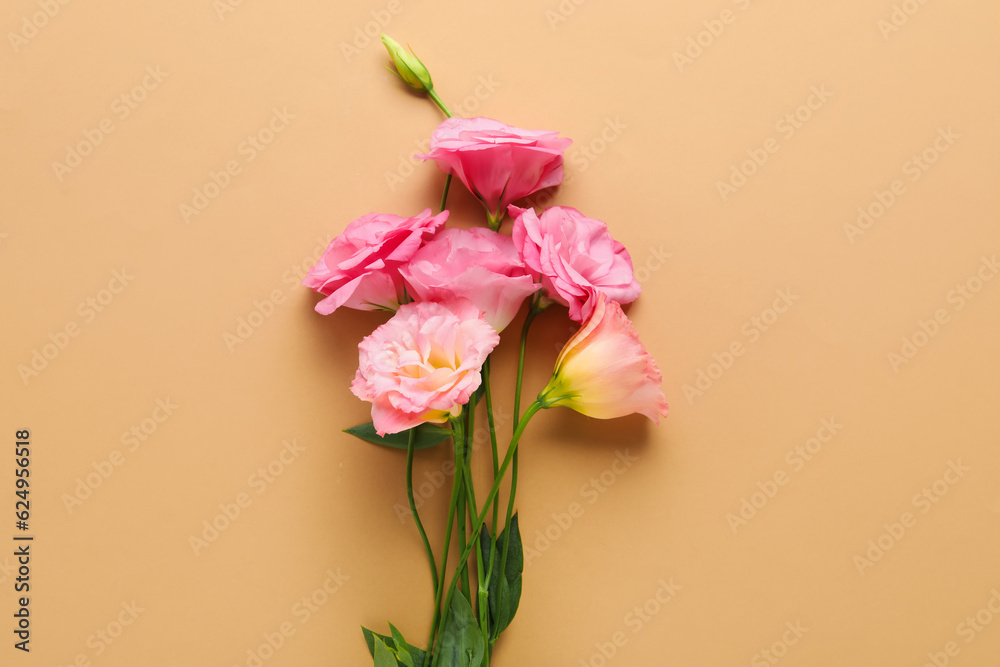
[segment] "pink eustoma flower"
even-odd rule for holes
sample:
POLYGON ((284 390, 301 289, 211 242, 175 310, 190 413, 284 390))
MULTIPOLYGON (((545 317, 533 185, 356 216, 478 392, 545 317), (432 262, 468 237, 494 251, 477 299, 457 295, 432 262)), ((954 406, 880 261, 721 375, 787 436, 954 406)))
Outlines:
POLYGON ((328 296, 316 305, 316 311, 326 316, 342 306, 360 310, 397 309, 403 297, 404 284, 398 269, 411 259, 420 247, 447 219, 448 211, 432 216, 429 208, 414 217, 402 217, 389 214, 369 213, 351 222, 340 235, 334 238, 316 265, 311 268, 302 284, 328 296))
POLYGON ((433 159, 441 170, 458 178, 485 205, 492 229, 497 229, 510 203, 544 188, 560 184, 563 178, 563 152, 572 143, 570 139, 558 137, 558 132, 516 128, 489 118, 455 118, 444 120, 432 134, 429 154, 415 156, 426 160, 433 159))
POLYGON ((402 305, 396 314, 359 344, 359 366, 350 390, 359 398, 372 403, 372 419, 377 434, 396 433, 426 422, 442 423, 459 414, 481 382, 481 368, 486 358, 499 342, 499 334, 485 321, 479 308, 468 300, 460 299, 448 303, 419 302, 402 305))
POLYGON ((443 230, 416 252, 409 264, 399 269, 412 293, 420 301, 447 301, 457 298, 467 298, 484 312, 486 321, 497 331, 502 331, 516 315, 523 301, 540 287, 528 273, 510 237, 484 228, 443 230))
POLYGON ((593 288, 622 304, 634 301, 640 294, 641 288, 634 275, 631 259, 625 247, 611 237, 606 224, 599 220, 587 217, 574 208, 557 206, 548 208, 539 216, 532 210, 510 206, 510 213, 515 216, 513 240, 526 265, 539 275, 546 295, 558 303, 568 306, 570 318, 579 323, 586 318, 593 304, 589 303, 593 288))
POLYGON ((631 322, 618 304, 602 293, 595 293, 593 312, 581 328, 564 346, 557 359, 553 377, 538 396, 545 407, 565 406, 591 417, 606 419, 639 413, 659 424, 659 417, 667 415, 668 406, 661 389, 662 374, 655 361, 642 344, 631 322))

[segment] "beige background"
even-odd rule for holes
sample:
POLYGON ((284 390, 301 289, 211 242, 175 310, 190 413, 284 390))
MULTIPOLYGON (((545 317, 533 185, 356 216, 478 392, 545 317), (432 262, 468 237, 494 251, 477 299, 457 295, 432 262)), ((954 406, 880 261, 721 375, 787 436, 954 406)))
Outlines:
MULTIPOLYGON (((771 649, 781 665, 924 665, 931 658, 962 667, 992 667, 1000 650, 1000 617, 987 606, 1000 583, 1000 426, 997 422, 1000 286, 987 262, 998 255, 998 4, 987 0, 798 2, 450 2, 278 3, 261 0, 152 3, 8 0, 0 11, 0 142, 0 270, 3 276, 2 436, 11 450, 16 428, 32 429, 33 636, 30 656, 12 649, 12 557, 1 556, 3 665, 247 665, 267 634, 294 629, 265 665, 362 665, 369 660, 358 627, 391 620, 417 643, 428 631, 430 586, 416 531, 395 513, 404 503, 404 456, 355 441, 339 430, 366 419, 366 408, 348 393, 358 342, 381 317, 347 312, 323 319, 311 310, 317 298, 296 281, 331 235, 370 209, 412 214, 438 200, 444 177, 431 165, 410 163, 442 116, 388 74, 374 24, 417 49, 455 110, 563 133, 576 141, 567 154, 567 183, 553 199, 605 220, 631 251, 645 291, 629 313, 664 371, 671 416, 657 429, 639 417, 599 423, 567 411, 540 414, 524 441, 519 506, 525 543, 532 548, 519 615, 494 654, 496 665, 764 665, 771 649), (241 494, 250 505, 197 554, 190 541, 241 494), (718 186, 763 148, 766 161, 724 198, 718 186), (112 631, 131 603, 143 611, 109 645, 96 633, 112 631), (851 231, 860 207, 878 212, 878 196, 893 203, 865 229, 851 231), (258 306, 270 314, 239 344, 230 338, 258 306), (211 200, 194 200, 229 163, 235 173, 211 200), (330 571, 340 579, 309 613, 300 601, 324 585, 330 571), (829 441, 807 462, 794 451, 819 434, 829 441), (71 169, 66 152, 81 142, 98 144, 71 169), (743 524, 732 525, 744 499, 762 506, 743 524), (881 539, 885 554, 867 567, 862 559, 881 539), (20 375, 45 350, 38 375, 20 375), (617 455, 638 460, 614 473, 617 455), (134 426, 145 440, 121 440, 134 426), (669 603, 661 587, 680 586, 669 603), (927 151, 926 171, 912 161, 927 151)), ((563 313, 549 311, 536 325, 527 394, 539 389, 571 328, 563 313)), ((416 477, 429 496, 422 508, 436 544, 448 493, 434 488, 446 451, 421 454, 416 477)), ((498 408, 510 414, 512 339, 496 361, 498 408)), ((0 463, 7 545, 13 533, 12 451, 0 463)), ((455 188, 454 223, 475 224, 481 214, 468 194, 455 188)))

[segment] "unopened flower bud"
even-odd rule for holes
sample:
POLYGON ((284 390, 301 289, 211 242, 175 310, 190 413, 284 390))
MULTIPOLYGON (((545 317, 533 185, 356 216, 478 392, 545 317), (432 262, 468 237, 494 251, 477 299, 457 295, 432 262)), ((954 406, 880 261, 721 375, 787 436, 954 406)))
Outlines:
POLYGON ((419 59, 411 52, 405 51, 401 45, 383 33, 381 39, 392 59, 397 72, 404 82, 415 89, 428 92, 433 90, 433 82, 427 69, 419 59))

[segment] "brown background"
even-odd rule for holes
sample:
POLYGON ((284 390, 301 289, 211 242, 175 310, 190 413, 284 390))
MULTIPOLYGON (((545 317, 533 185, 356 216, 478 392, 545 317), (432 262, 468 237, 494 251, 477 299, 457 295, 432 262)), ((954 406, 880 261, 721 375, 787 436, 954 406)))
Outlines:
MULTIPOLYGON (((367 408, 348 393, 359 341, 381 318, 348 311, 323 319, 297 278, 331 236, 370 209, 411 215, 438 200, 444 177, 431 165, 410 163, 442 116, 394 80, 374 34, 382 29, 418 50, 455 112, 488 115, 522 127, 558 130, 576 142, 567 155, 567 183, 553 199, 605 220, 631 251, 645 291, 629 313, 663 369, 671 416, 657 429, 639 417, 600 423, 566 411, 541 414, 525 437, 518 503, 526 546, 532 546, 520 612, 495 653, 496 665, 770 665, 758 652, 773 646, 783 665, 921 665, 955 641, 948 665, 990 667, 1000 652, 1000 617, 986 607, 1000 583, 1000 427, 997 423, 1000 287, 987 263, 1000 249, 997 213, 999 6, 989 0, 798 2, 432 2, 72 2, 9 0, 0 11, 0 142, 0 270, 3 276, 2 434, 12 450, 15 428, 32 431, 32 654, 12 649, 12 556, 1 556, 3 665, 239 665, 285 622, 295 631, 265 665, 361 665, 369 661, 358 627, 392 621, 417 643, 428 631, 430 585, 415 529, 395 513, 405 503, 402 455, 357 442, 339 430, 365 420, 367 408), (189 541, 241 494, 251 503, 198 554, 189 541), (239 170, 197 215, 182 212, 231 160, 239 170), (763 146, 769 159, 724 199, 718 186, 763 146), (304 619, 296 605, 324 584, 331 570, 340 587, 304 619), (144 611, 107 646, 98 638, 132 601, 144 611), (66 507, 72 494, 112 457, 120 463, 84 500, 66 507), (252 475, 281 455, 286 440, 302 448, 266 485, 252 475), (288 120, 252 161, 245 141, 268 128, 276 111, 288 120), (859 235, 848 227, 880 197, 894 202, 859 235), (257 302, 269 313, 244 341, 231 342, 257 302), (88 135, 101 141, 69 171, 58 166, 88 135), (793 452, 819 433, 829 440, 807 463, 793 452), (744 499, 763 505, 744 525, 730 526, 744 499), (781 289, 796 297, 781 315, 767 312, 781 289), (134 426, 147 434, 132 452, 121 437, 134 426), (22 376, 36 352, 50 354, 37 375, 22 376), (663 605, 654 596, 670 580, 681 589, 663 605), (881 540, 887 551, 869 566, 858 562, 881 540), (620 475, 611 466, 625 452, 638 459, 620 475), (562 516, 574 502, 583 510, 570 526, 562 516), (911 161, 927 151, 926 171, 911 161), (177 405, 167 417, 156 400, 177 405)), ((526 394, 539 389, 571 327, 562 312, 548 312, 536 327, 526 394)), ((435 490, 443 449, 419 456, 416 481, 429 491, 423 510, 436 544, 448 492, 435 490)), ((513 340, 504 342, 496 363, 498 410, 510 413, 513 340)), ((0 463, 7 533, 13 534, 12 451, 0 463)), ((480 212, 460 186, 452 195, 455 224, 477 224, 480 212)))

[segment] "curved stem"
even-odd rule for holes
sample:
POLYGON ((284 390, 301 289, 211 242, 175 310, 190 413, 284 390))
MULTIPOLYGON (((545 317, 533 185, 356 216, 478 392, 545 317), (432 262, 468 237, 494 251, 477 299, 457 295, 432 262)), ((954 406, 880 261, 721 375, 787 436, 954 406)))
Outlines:
MULTIPOLYGON (((540 311, 536 307, 537 297, 535 297, 527 314, 521 331, 515 393, 514 422, 516 429, 519 419, 519 410, 528 332, 535 318, 540 311)), ((499 568, 500 576, 504 576, 509 548, 511 533, 510 528, 517 489, 518 475, 518 454, 515 450, 512 461, 511 482, 504 526, 506 531, 502 547, 499 568)))
POLYGON ((452 175, 448 174, 446 178, 441 201, 440 208, 439 212, 443 212, 446 208, 446 204, 452 179, 452 175))
MULTIPOLYGON (((471 567, 474 559, 477 579, 477 601, 476 608, 479 617, 480 627, 485 643, 489 645, 488 608, 488 591, 487 582, 480 545, 481 529, 470 534, 470 544, 475 555, 475 559, 470 558, 468 567, 471 567)), ((471 470, 471 446, 474 442, 475 412, 477 401, 475 396, 467 408, 467 423, 465 431, 466 453, 468 454, 463 471, 468 499, 468 512, 471 521, 475 521, 478 509, 471 470)))
MULTIPOLYGON (((465 486, 464 430, 461 426, 460 420, 456 420, 455 457, 455 470, 453 483, 458 486, 458 497, 455 515, 458 531, 458 546, 461 554, 465 554, 468 542, 467 537, 467 529, 466 506, 467 499, 465 486)), ((461 589, 468 597, 469 587, 468 570, 466 566, 468 556, 466 555, 460 560, 461 572, 461 589)))
MULTIPOLYGON (((454 116, 448 107, 444 103, 432 88, 426 91, 430 98, 448 118, 452 118, 454 116)), ((446 179, 441 200, 440 207, 441 213, 445 210, 451 182, 452 182, 452 175, 448 174, 446 179)))
POLYGON ((511 534, 510 527, 517 487, 517 468, 518 456, 515 450, 513 457, 513 463, 511 473, 511 482, 509 494, 509 499, 506 513, 504 527, 505 533, 501 555, 499 569, 500 576, 504 576, 506 566, 511 534))
POLYGON ((406 480, 407 497, 412 515, 427 554, 432 576, 432 590, 437 591, 438 587, 438 576, 435 558, 424 528, 419 516, 416 506, 413 491, 412 473, 415 447, 416 429, 412 428, 409 432, 407 451, 406 480))
POLYGON ((531 305, 524 321, 520 336, 520 343, 514 399, 514 427, 516 430, 520 417, 519 412, 521 397, 524 366, 528 333, 531 325, 540 311, 536 305, 538 299, 537 294, 532 300, 531 305))
MULTIPOLYGON (((480 563, 481 566, 485 565, 485 578, 487 589, 485 599, 481 589, 480 594, 480 606, 486 608, 482 615, 487 620, 484 632, 488 648, 486 655, 487 662, 491 656, 492 644, 489 643, 489 635, 488 618, 489 614, 488 601, 488 587, 492 579, 496 559, 497 545, 497 525, 499 513, 499 494, 494 497, 491 512, 491 518, 490 547, 488 563, 480 563)), ((498 477, 499 465, 498 449, 490 383, 490 356, 486 357, 483 369, 483 380, 492 456, 492 466, 494 479, 498 477)), ((513 463, 516 467, 516 455, 513 463)))
MULTIPOLYGON (((450 550, 452 530, 457 506, 459 488, 457 475, 453 475, 452 492, 449 507, 443 546, 438 583, 436 587, 435 604, 430 632, 427 643, 429 648, 434 641, 436 633, 442 614, 441 607, 448 556, 450 550)), ((458 436, 453 435, 453 440, 458 436)))
MULTIPOLYGON (((484 362, 483 371, 484 392, 486 404, 487 417, 491 447, 493 470, 494 478, 496 478, 499 466, 499 461, 495 422, 493 412, 490 382, 490 357, 488 356, 484 362)), ((492 513, 492 535, 496 534, 499 505, 499 497, 494 499, 492 513)))
MULTIPOLYGON (((467 424, 464 432, 463 473, 467 498, 467 507, 470 524, 478 514, 478 505, 476 499, 473 479, 471 473, 471 447, 473 439, 475 421, 476 398, 475 394, 466 409, 467 415, 467 424)), ((478 544, 478 534, 470 534, 470 543, 478 544)), ((469 567, 473 566, 470 561, 469 567)))
MULTIPOLYGON (((513 435, 507 454, 500 467, 499 473, 494 482, 484 502, 484 508, 477 518, 473 533, 478 534, 481 530, 486 518, 490 505, 498 492, 503 478, 510 464, 524 430, 531 418, 541 409, 545 407, 542 402, 536 399, 526 410, 524 415, 513 435)), ((448 608, 455 591, 459 576, 471 552, 471 548, 468 545, 461 555, 458 568, 453 575, 445 601, 444 608, 448 608)), ((436 666, 440 656, 436 651, 436 641, 434 646, 432 667, 436 666)))

